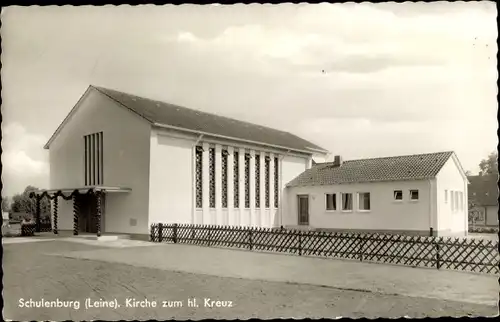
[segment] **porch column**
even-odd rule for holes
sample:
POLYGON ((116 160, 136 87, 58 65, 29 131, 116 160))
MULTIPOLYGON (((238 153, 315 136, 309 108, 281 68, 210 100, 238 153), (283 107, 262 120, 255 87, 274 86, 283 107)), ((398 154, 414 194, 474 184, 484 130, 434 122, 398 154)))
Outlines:
POLYGON ((259 227, 266 227, 267 225, 266 208, 266 157, 263 151, 261 151, 260 154, 260 218, 258 224, 259 227))
POLYGON ((227 149, 228 153, 227 160, 227 220, 227 224, 234 227, 235 219, 235 214, 233 213, 234 209, 234 148, 230 146, 227 149))
POLYGON ((41 205, 41 196, 37 195, 36 196, 36 220, 36 232, 40 232, 41 230, 40 219, 41 205))
POLYGON ((245 169, 245 154, 246 152, 244 148, 239 148, 238 155, 239 179, 238 183, 239 189, 238 187, 239 196, 238 194, 239 202, 239 215, 235 224, 238 226, 242 226, 243 223, 245 223, 244 216, 246 212, 245 201, 246 190, 245 189, 245 178, 246 174, 245 169))
POLYGON ((97 233, 97 237, 100 237, 101 235, 101 228, 102 208, 102 198, 104 194, 104 191, 97 191, 96 194, 97 202, 96 217, 97 233))
POLYGON ((201 145, 203 146, 202 159, 202 202, 202 225, 208 225, 212 224, 210 214, 210 206, 209 202, 210 196, 210 176, 209 172, 210 168, 209 163, 209 151, 210 145, 206 141, 201 145))
POLYGON ((77 194, 74 194, 73 197, 73 216, 74 214, 73 222, 74 220, 73 227, 73 235, 78 235, 78 221, 79 211, 77 201, 77 194))
POLYGON ((222 225, 227 225, 222 218, 222 147, 220 144, 216 144, 215 147, 215 206, 216 212, 215 219, 211 224, 222 225))
POLYGON ((272 153, 270 153, 269 158, 270 158, 269 173, 269 199, 270 219, 270 223, 271 227, 273 227, 277 226, 276 223, 275 218, 276 214, 275 205, 275 189, 276 189, 274 177, 275 179, 275 168, 274 159, 275 155, 272 153))
POLYGON ((54 206, 53 221, 54 225, 53 230, 54 234, 58 235, 58 195, 56 194, 54 198, 54 206))

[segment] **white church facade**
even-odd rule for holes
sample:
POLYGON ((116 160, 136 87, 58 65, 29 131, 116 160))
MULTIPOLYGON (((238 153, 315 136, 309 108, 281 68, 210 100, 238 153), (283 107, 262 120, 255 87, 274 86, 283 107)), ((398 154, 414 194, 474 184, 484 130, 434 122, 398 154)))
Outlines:
POLYGON ((89 87, 46 144, 50 158, 50 190, 36 192, 51 197, 53 205, 53 227, 58 231, 71 231, 75 233, 121 233, 148 239, 150 226, 155 223, 197 224, 266 227, 280 227, 283 223, 283 206, 287 203, 284 189, 287 183, 311 167, 314 159, 324 161, 328 152, 320 147, 290 133, 265 127, 99 87, 89 87))

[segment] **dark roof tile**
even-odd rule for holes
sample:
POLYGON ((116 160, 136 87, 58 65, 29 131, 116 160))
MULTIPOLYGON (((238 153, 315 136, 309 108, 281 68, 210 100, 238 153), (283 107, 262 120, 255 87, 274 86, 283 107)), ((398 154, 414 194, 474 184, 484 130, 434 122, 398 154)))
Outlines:
POLYGON ((184 129, 209 133, 218 136, 222 136, 276 146, 287 149, 307 151, 318 150, 326 152, 323 148, 290 133, 217 115, 183 107, 159 101, 148 99, 106 88, 93 86, 97 90, 107 96, 151 122, 169 126, 179 127, 184 129))
POLYGON ((337 184, 370 182, 414 180, 432 178, 436 176, 440 170, 451 156, 454 152, 440 152, 435 153, 401 156, 376 158, 345 161, 341 166, 337 166, 332 162, 316 164, 291 181, 288 186, 331 185, 337 184))

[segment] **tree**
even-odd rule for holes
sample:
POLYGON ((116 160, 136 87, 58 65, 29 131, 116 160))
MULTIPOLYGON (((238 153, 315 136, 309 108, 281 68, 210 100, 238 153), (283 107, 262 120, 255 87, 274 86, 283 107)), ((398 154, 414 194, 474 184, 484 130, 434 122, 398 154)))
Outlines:
MULTIPOLYGON (((29 193, 34 190, 38 190, 38 188, 31 186, 27 186, 22 194, 17 194, 13 196, 12 200, 11 211, 14 212, 19 212, 23 213, 34 214, 36 205, 34 199, 29 198, 29 193)), ((41 217, 45 217, 50 216, 50 202, 47 198, 43 198, 40 203, 41 217)))
POLYGON ((498 176, 498 154, 497 152, 493 152, 488 155, 488 157, 482 160, 481 161, 479 165, 480 170, 479 175, 488 175, 497 174, 498 176))
POLYGON ((2 197, 1 202, 2 213, 3 212, 9 212, 10 210, 10 202, 8 197, 2 197))

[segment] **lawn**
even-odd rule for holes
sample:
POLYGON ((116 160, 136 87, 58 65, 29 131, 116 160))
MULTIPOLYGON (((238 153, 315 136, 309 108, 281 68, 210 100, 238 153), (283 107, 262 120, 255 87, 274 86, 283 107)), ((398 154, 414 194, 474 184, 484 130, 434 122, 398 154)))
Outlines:
MULTIPOLYGON (((207 318, 232 319, 293 317, 297 318, 346 317, 397 317, 480 316, 497 314, 497 308, 491 306, 432 299, 343 290, 324 287, 211 276, 132 266, 114 263, 61 257, 51 254, 99 249, 95 246, 72 242, 54 241, 45 241, 4 245, 3 269, 4 273, 4 318, 15 320, 81 320, 184 319, 203 319, 207 318), (60 308, 34 308, 20 307, 21 302, 30 300, 37 301, 41 299, 52 301, 73 301, 72 307, 60 308), (132 304, 150 304, 156 301, 157 307, 127 307, 127 299, 132 304), (85 299, 90 299, 94 304, 109 306, 85 308, 85 299), (111 308, 109 303, 118 303, 121 307, 111 308), (196 299, 197 307, 187 305, 196 299), (77 309, 74 305, 77 301, 80 305, 77 309)), ((142 251, 148 251, 146 246, 142 251)))

